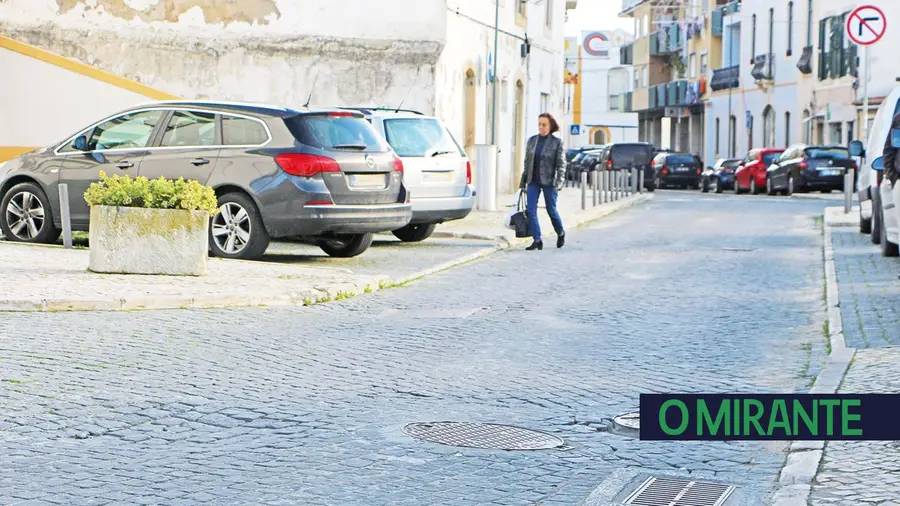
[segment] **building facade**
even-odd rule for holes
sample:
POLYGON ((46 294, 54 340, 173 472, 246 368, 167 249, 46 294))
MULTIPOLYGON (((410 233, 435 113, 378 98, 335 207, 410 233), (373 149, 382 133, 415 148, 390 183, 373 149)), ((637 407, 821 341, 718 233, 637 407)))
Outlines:
MULTIPOLYGON (((499 25, 495 31, 495 0, 380 0, 378 10, 362 0, 304 0, 301 8, 295 0, 249 0, 238 3, 227 0, 77 0, 54 2, 7 0, 0 2, 0 32, 8 43, 0 48, 0 57, 17 65, 3 86, 31 90, 23 76, 35 65, 14 55, 43 52, 79 62, 81 77, 115 76, 107 82, 127 81, 125 88, 149 88, 149 93, 125 94, 110 102, 101 99, 109 93, 108 86, 90 86, 81 78, 77 87, 44 85, 18 108, 34 117, 57 117, 53 132, 16 128, 16 113, 8 113, 21 94, 5 93, 0 99, 3 112, 0 146, 34 147, 54 142, 57 138, 117 109, 158 97, 264 102, 299 108, 303 104, 338 106, 400 106, 440 116, 460 142, 468 146, 494 142, 499 148, 500 191, 514 189, 527 135, 536 133, 538 112, 561 113, 565 13, 577 5, 576 0, 499 0, 499 25), (495 32, 498 40, 496 105, 492 72, 495 32), (417 21, 407 22, 412 12, 417 21)), ((74 66, 45 57, 43 63, 72 70, 74 66)), ((56 70, 41 69, 41 75, 55 75, 56 70)))
POLYGON ((573 147, 592 144, 599 145, 615 142, 632 142, 638 140, 638 114, 626 112, 629 105, 627 101, 633 78, 633 66, 620 64, 620 48, 633 42, 633 36, 621 30, 606 31, 596 30, 583 32, 580 37, 570 37, 566 39, 563 108, 562 126, 564 131, 568 132, 567 147, 573 147))

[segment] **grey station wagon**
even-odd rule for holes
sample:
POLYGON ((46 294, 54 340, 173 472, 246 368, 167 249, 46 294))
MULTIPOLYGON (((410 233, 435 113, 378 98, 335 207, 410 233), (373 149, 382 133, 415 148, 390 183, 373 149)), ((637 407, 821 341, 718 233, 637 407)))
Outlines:
POLYGON ((41 243, 57 241, 61 226, 58 184, 67 183, 73 230, 88 230, 90 212, 82 195, 92 182, 99 180, 99 173, 139 176, 194 179, 215 189, 221 211, 210 222, 210 253, 225 258, 255 259, 263 255, 272 237, 311 240, 331 256, 348 257, 363 253, 373 241, 373 233, 395 230, 408 224, 412 216, 408 189, 403 184, 403 162, 359 112, 333 109, 288 109, 258 105, 217 102, 177 101, 132 108, 93 124, 61 143, 28 153, 0 165, 0 228, 8 240, 41 243))

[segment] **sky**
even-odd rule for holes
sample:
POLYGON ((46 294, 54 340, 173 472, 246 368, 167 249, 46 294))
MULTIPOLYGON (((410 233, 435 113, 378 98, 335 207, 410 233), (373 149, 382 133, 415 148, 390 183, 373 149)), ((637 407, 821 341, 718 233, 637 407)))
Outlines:
POLYGON ((622 4, 622 0, 579 0, 577 8, 569 13, 566 25, 566 36, 575 36, 580 35, 582 31, 605 30, 620 28, 630 32, 633 31, 634 24, 630 18, 618 18, 622 4))

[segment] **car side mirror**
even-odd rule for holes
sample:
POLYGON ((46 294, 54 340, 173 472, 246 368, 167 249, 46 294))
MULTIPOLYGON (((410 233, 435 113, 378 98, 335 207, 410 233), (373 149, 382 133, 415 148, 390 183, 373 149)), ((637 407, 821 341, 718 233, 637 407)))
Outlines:
POLYGON ((877 157, 872 163, 872 169, 876 171, 880 172, 884 170, 884 164, 883 157, 877 157))
POLYGON ((88 151, 87 139, 85 135, 80 135, 75 139, 73 144, 73 148, 80 151, 88 151))
POLYGON ((850 155, 856 157, 861 157, 865 156, 865 150, 862 142, 858 140, 850 141, 849 149, 850 155))
POLYGON ((891 132, 891 146, 896 149, 900 147, 900 129, 892 129, 891 132))

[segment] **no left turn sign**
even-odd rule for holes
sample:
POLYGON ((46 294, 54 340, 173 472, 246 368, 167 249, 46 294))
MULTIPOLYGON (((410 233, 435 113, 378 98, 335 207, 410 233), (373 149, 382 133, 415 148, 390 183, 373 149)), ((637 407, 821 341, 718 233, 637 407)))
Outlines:
POLYGON ((867 5, 856 8, 852 11, 847 18, 846 30, 849 38, 856 44, 865 46, 873 44, 882 38, 885 33, 887 24, 886 17, 883 11, 875 6, 867 5))

